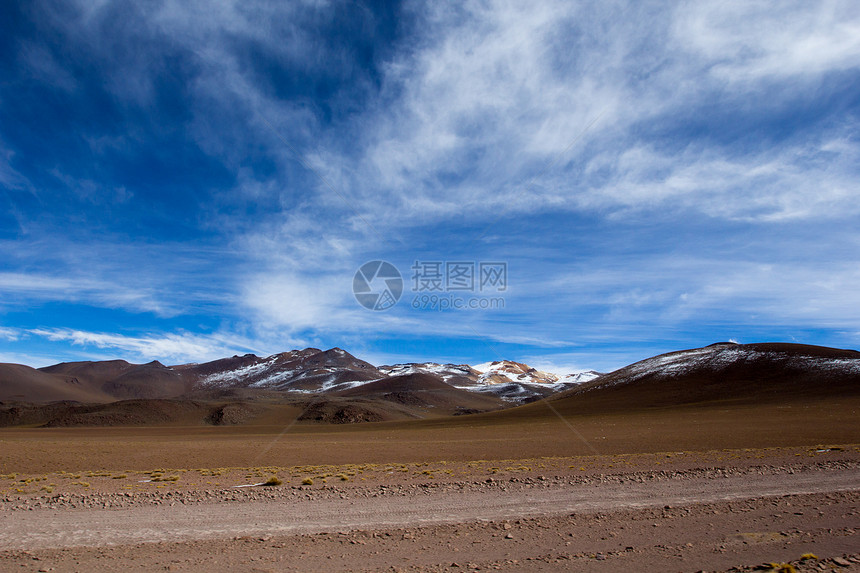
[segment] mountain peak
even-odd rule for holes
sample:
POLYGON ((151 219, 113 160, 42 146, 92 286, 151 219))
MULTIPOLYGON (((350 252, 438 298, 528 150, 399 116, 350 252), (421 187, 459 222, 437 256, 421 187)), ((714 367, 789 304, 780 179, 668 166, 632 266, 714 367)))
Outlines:
POLYGON ((478 383, 487 384, 502 384, 512 382, 522 382, 548 384, 552 384, 559 381, 559 376, 551 373, 540 371, 525 364, 513 361, 505 360, 501 360, 480 364, 472 368, 481 373, 478 383))

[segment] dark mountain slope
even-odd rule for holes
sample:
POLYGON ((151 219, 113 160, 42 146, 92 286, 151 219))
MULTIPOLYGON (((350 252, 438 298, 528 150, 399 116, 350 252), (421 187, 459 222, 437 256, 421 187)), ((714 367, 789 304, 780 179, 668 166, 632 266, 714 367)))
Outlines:
POLYGON ((554 396, 550 399, 555 407, 570 412, 589 412, 649 408, 711 403, 746 404, 860 396, 860 352, 803 345, 779 343, 747 344, 720 343, 703 348, 670 353, 641 361, 554 396))

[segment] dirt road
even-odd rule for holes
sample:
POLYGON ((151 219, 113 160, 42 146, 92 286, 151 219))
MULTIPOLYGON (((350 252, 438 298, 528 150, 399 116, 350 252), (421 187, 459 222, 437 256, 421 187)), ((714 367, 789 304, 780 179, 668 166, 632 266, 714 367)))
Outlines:
POLYGON ((113 545, 151 542, 200 540, 247 535, 279 535, 459 523, 481 520, 493 521, 574 513, 592 513, 651 507, 675 506, 771 496, 860 490, 860 472, 853 470, 813 471, 772 475, 750 475, 709 478, 672 479, 647 483, 615 483, 524 489, 509 491, 490 486, 478 491, 442 491, 429 494, 413 493, 366 498, 310 500, 292 499, 237 504, 227 503, 139 507, 120 509, 80 509, 46 510, 6 513, 0 517, 0 549, 23 549, 113 545))
MULTIPOLYGON (((666 570, 698 570, 707 566, 754 563, 765 550, 775 559, 797 559, 805 548, 841 556, 858 547, 860 476, 856 466, 839 469, 807 469, 717 476, 680 476, 649 481, 634 477, 585 484, 552 482, 528 484, 494 481, 466 484, 451 483, 439 488, 360 488, 314 497, 301 490, 284 490, 272 499, 233 501, 215 495, 192 501, 177 497, 160 505, 146 504, 112 508, 72 507, 4 507, 0 517, 0 569, 72 571, 103 570, 119 567, 134 571, 137 564, 159 562, 170 570, 297 570, 378 570, 397 564, 428 572, 471 565, 497 569, 557 570, 551 563, 587 559, 588 570, 610 570, 623 564, 664 563, 666 550, 689 566, 666 570), (258 566, 267 560, 272 568, 258 566), (746 561, 726 561, 743 556, 746 561)), ((860 566, 847 560, 846 571, 860 566)))

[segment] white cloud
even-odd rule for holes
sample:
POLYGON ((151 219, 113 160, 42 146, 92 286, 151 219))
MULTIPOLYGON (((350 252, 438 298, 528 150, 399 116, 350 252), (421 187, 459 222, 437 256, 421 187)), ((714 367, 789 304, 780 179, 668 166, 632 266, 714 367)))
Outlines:
POLYGON ((660 152, 651 147, 632 147, 619 154, 610 153, 591 162, 589 169, 596 172, 611 164, 616 177, 607 185, 593 188, 578 196, 579 205, 586 208, 667 209, 674 212, 680 208, 701 212, 713 217, 766 222, 770 221, 843 218, 860 212, 860 195, 855 184, 857 162, 860 158, 860 148, 851 144, 843 137, 818 143, 811 141, 804 144, 748 153, 742 156, 729 156, 725 150, 689 148, 678 153, 660 152))
MULTIPOLYGON (((610 212, 621 218, 644 210, 671 219, 680 211, 698 211, 716 219, 765 222, 844 218, 858 212, 855 182, 858 147, 844 132, 835 131, 739 154, 731 148, 694 140, 678 149, 637 135, 643 122, 661 121, 671 113, 687 113, 720 97, 724 85, 698 80, 726 59, 680 36, 691 14, 614 9, 549 2, 526 6, 497 3, 469 4, 462 10, 438 5, 428 9, 421 37, 387 65, 382 95, 400 94, 358 117, 361 136, 356 154, 339 148, 315 150, 305 158, 386 236, 407 227, 432 229, 436 222, 464 215, 474 220, 551 210, 610 212), (602 113, 597 124, 575 143, 589 122, 602 113), (526 184, 555 160, 551 168, 530 187, 526 184)), ((475 336, 473 331, 449 317, 388 315, 387 323, 356 308, 343 284, 375 238, 331 190, 319 183, 316 197, 301 214, 294 211, 274 233, 270 228, 246 240, 266 271, 245 281, 242 300, 257 316, 292 329, 345 333, 360 324, 390 332, 431 333, 443 328, 451 336, 475 336), (316 207, 349 224, 321 229, 316 207)), ((680 317, 675 286, 684 283, 689 298, 682 305, 692 316, 694 303, 706 300, 700 274, 691 279, 667 261, 646 257, 646 264, 661 268, 662 276, 637 268, 578 278, 597 286, 578 292, 563 308, 576 308, 584 298, 596 306, 609 303, 610 330, 641 313, 680 317), (660 282, 668 274, 679 281, 660 282)), ((541 304, 513 320, 523 328, 498 328, 497 316, 478 318, 474 327, 490 340, 544 346, 563 344, 573 337, 552 327, 541 333, 541 304)), ((743 76, 752 88, 774 80, 770 67, 779 50, 772 46, 767 64, 749 62, 743 76)), ((728 13, 719 18, 711 40, 748 35, 748 24, 728 13)), ((702 262, 718 279, 726 276, 730 263, 702 262)), ((819 72, 840 67, 843 60, 821 56, 819 72)), ((809 82, 808 72, 787 66, 782 75, 800 74, 809 82)), ((547 285, 535 285, 534 293, 548 293, 547 285)), ((729 294, 709 304, 729 304, 729 294)))
POLYGON ((0 363, 19 364, 25 365, 34 368, 39 368, 56 364, 57 362, 56 358, 30 353, 0 352, 0 363))
POLYGON ((707 276, 707 280, 699 279, 698 289, 690 294, 676 309, 681 315, 692 316, 703 314, 717 315, 725 308, 731 308, 734 315, 756 317, 758 321, 774 324, 812 324, 832 328, 848 328, 860 320, 860 295, 854 287, 860 280, 860 267, 854 262, 818 265, 814 263, 792 264, 756 264, 733 262, 714 269, 707 276))
POLYGON ((16 341, 20 338, 21 334, 21 330, 17 328, 0 327, 0 339, 8 341, 16 341))
MULTIPOLYGON (((644 334, 678 328, 699 328, 695 325, 735 325, 739 328, 810 325, 836 329, 849 329, 860 320, 860 293, 851 286, 860 281, 860 264, 850 260, 839 263, 804 261, 761 262, 725 257, 660 256, 628 261, 620 269, 609 265, 591 268, 588 273, 576 272, 561 274, 544 286, 542 297, 553 301, 547 305, 573 309, 573 313, 581 316, 589 309, 588 318, 578 325, 569 325, 564 335, 579 342, 598 340, 605 335, 635 339, 644 334), (628 332, 618 332, 619 325, 628 332)), ((532 310, 537 312, 541 306, 537 302, 532 310)))
MULTIPOLYGON (((574 4, 551 2, 525 5, 495 3, 467 5, 465 9, 431 8, 416 51, 408 51, 387 68, 386 83, 403 96, 364 119, 368 141, 356 170, 364 181, 364 207, 371 201, 396 223, 437 220, 464 211, 483 217, 498 208, 534 209, 534 193, 521 197, 522 186, 574 140, 601 111, 606 115, 602 128, 611 123, 620 95, 612 76, 618 54, 617 49, 573 56, 596 59, 575 72, 554 69, 555 64, 569 59, 567 51, 580 49, 566 44, 573 35, 588 32, 573 25, 577 10, 574 4), (599 67, 604 74, 592 73, 599 67)), ((538 197, 538 207, 547 203, 538 197)), ((597 13, 598 20, 609 16, 597 13)))
POLYGON ((92 332, 61 328, 50 329, 30 329, 28 333, 56 342, 65 341, 77 346, 107 349, 121 356, 147 362, 156 359, 166 364, 190 362, 203 362, 253 350, 252 342, 233 334, 203 335, 183 332, 141 336, 128 336, 124 334, 92 332), (241 342, 251 342, 247 346, 241 342))
MULTIPOLYGON (((420 22, 415 35, 403 39, 384 66, 381 89, 348 124, 329 129, 306 107, 275 97, 248 65, 240 45, 255 45, 286 67, 304 68, 324 59, 330 66, 349 65, 329 57, 300 17, 311 12, 325 21, 333 7, 322 4, 279 5, 235 3, 167 2, 150 15, 141 32, 150 49, 164 45, 156 40, 169 36, 174 47, 193 54, 200 67, 190 80, 191 130, 199 146, 239 171, 251 147, 265 146, 279 166, 278 183, 262 182, 245 171, 236 191, 256 200, 262 195, 280 197, 284 211, 302 209, 318 220, 325 214, 341 222, 342 229, 327 228, 325 234, 345 242, 367 232, 362 218, 388 238, 398 226, 431 224, 466 212, 476 219, 560 209, 575 211, 595 207, 624 212, 673 202, 679 195, 690 196, 684 203, 718 218, 812 218, 843 211, 851 202, 857 146, 849 137, 835 153, 836 173, 820 163, 810 169, 792 161, 817 150, 791 142, 738 161, 729 151, 699 141, 679 152, 637 135, 643 125, 719 103, 725 92, 724 75, 742 79, 752 94, 780 80, 789 94, 803 85, 814 88, 824 73, 858 67, 860 20, 851 2, 792 3, 775 6, 767 2, 695 2, 676 7, 642 6, 631 3, 574 3, 550 0, 538 3, 474 2, 455 7, 430 3, 409 8, 420 22), (313 182, 308 194, 284 188, 288 173, 302 173, 313 182), (809 181, 823 182, 819 209, 807 204, 809 181), (340 198, 306 172, 305 164, 334 183, 340 198), (267 121, 299 152, 299 158, 268 128, 267 121), (530 181, 552 163, 551 170, 528 187, 530 181), (578 141, 586 127, 599 116, 599 121, 578 141), (583 175, 597 174, 599 180, 584 180, 583 175)), ((126 70, 132 89, 119 89, 118 98, 147 98, 156 72, 149 63, 126 70)), ((80 6, 84 28, 99 26, 107 7, 80 6)), ((816 138, 822 146, 841 137, 833 133, 816 138)), ((92 32, 69 32, 83 42, 92 32)), ((747 106, 768 105, 751 99, 747 106)), ((92 47, 107 52, 109 44, 92 47)))
POLYGON ((81 302, 114 308, 122 308, 156 313, 160 315, 170 315, 178 312, 175 306, 161 299, 151 289, 128 287, 120 282, 96 278, 64 276, 36 273, 7 272, 0 274, 0 290, 5 298, 1 304, 10 304, 16 301, 50 301, 81 302))
POLYGON ((683 3, 676 12, 673 30, 676 39, 680 45, 701 56, 713 75, 720 80, 751 82, 795 76, 808 76, 849 69, 856 69, 860 64, 860 16, 855 3, 850 0, 827 0, 813 3, 801 1, 782 2, 778 4, 762 0, 752 1, 728 1, 720 0, 683 3))
POLYGON ((310 329, 328 330, 334 327, 349 330, 351 324, 356 324, 360 317, 360 310, 351 311, 347 309, 347 305, 356 306, 354 301, 348 300, 350 294, 351 279, 343 276, 313 276, 308 274, 276 273, 271 272, 248 278, 244 286, 243 301, 248 308, 256 313, 259 321, 284 327, 293 332, 298 332, 310 329))
MULTIPOLYGON (((281 196, 283 210, 305 209, 318 218, 322 209, 345 225, 340 239, 363 232, 362 217, 388 237, 391 228, 436 222, 466 212, 477 218, 555 210, 650 208, 707 185, 689 204, 717 217, 744 218, 745 204, 732 200, 739 192, 749 199, 753 219, 773 206, 774 217, 805 218, 820 216, 829 209, 808 209, 796 197, 809 194, 805 184, 825 174, 825 207, 850 205, 844 174, 794 166, 799 175, 791 178, 791 154, 808 152, 793 142, 740 162, 721 149, 695 143, 689 151, 658 151, 660 143, 639 137, 642 124, 722 103, 726 77, 742 79, 751 94, 781 81, 789 94, 804 86, 814 88, 824 73, 857 68, 860 54, 860 17, 850 1, 796 2, 776 6, 768 2, 694 2, 676 6, 643 6, 633 3, 577 3, 549 0, 537 3, 471 2, 456 7, 431 3, 408 8, 420 23, 382 66, 382 87, 349 124, 328 127, 308 108, 277 97, 249 66, 243 46, 254 45, 286 69, 308 69, 325 60, 329 67, 356 65, 333 58, 303 22, 308 13, 325 22, 334 8, 322 2, 297 4, 168 2, 149 14, 134 40, 146 48, 138 65, 124 69, 116 97, 141 103, 151 99, 159 61, 167 54, 163 38, 199 65, 189 79, 192 135, 202 148, 239 171, 250 149, 263 145, 279 165, 278 184, 241 173, 236 191, 258 200, 259 194, 281 196), (307 194, 286 188, 287 173, 306 173, 303 162, 336 184, 347 204, 316 180, 307 194), (583 181, 583 172, 592 172, 608 169, 608 182, 583 181), (268 120, 299 154, 299 158, 269 129, 268 120), (566 153, 562 154, 598 116, 600 121, 566 153), (659 178, 641 164, 652 159, 659 167, 659 178), (552 168, 529 189, 528 183, 554 161, 552 168), (735 207, 724 211, 712 208, 726 199, 735 207)), ((80 3, 80 19, 68 22, 56 16, 55 25, 98 54, 110 59, 113 39, 94 40, 111 4, 80 3)), ((835 160, 843 167, 856 161, 857 144, 845 138, 835 160)), ((832 134, 817 139, 824 142, 836 140, 832 134)), ((747 106, 768 105, 751 99, 747 106)))
POLYGON ((852 135, 856 126, 815 125, 798 127, 810 131, 760 149, 737 151, 732 141, 717 143, 682 133, 672 138, 651 135, 647 128, 718 108, 727 114, 736 105, 746 114, 760 107, 766 113, 777 81, 776 96, 813 98, 824 73, 858 67, 860 20, 848 3, 797 4, 778 10, 769 3, 691 3, 677 10, 548 2, 525 5, 492 2, 456 7, 428 7, 419 38, 386 66, 383 95, 399 94, 358 118, 363 138, 357 157, 335 150, 318 153, 314 168, 335 178, 346 161, 352 182, 347 193, 361 214, 390 228, 433 223, 467 213, 476 220, 549 211, 595 209, 620 215, 665 207, 699 211, 716 218, 765 221, 843 218, 856 212, 856 165, 860 150, 852 135), (730 72, 744 79, 745 103, 726 102, 726 81, 710 75, 730 72))

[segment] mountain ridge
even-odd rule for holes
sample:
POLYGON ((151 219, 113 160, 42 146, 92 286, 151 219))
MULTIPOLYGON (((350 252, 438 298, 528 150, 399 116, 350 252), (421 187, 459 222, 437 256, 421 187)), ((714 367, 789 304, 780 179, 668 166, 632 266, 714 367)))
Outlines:
POLYGON ((278 353, 263 357, 248 353, 201 363, 189 363, 167 366, 156 360, 143 364, 136 364, 123 360, 65 362, 36 369, 24 365, 0 364, 0 400, 45 403, 66 400, 97 403, 139 399, 174 399, 188 394, 225 391, 256 390, 309 394, 335 393, 393 377, 419 373, 437 377, 452 388, 493 396, 511 404, 543 397, 570 385, 582 382, 581 373, 564 377, 541 372, 524 364, 510 361, 498 361, 491 372, 480 372, 468 365, 428 363, 409 363, 377 367, 336 346, 327 350, 310 347, 278 353))
POLYGON ((120 360, 97 362, 71 362, 35 369, 23 365, 0 364, 0 425, 95 425, 204 423, 214 425, 261 423, 280 425, 301 421, 336 423, 400 421, 468 414, 521 416, 536 411, 527 403, 547 399, 562 416, 590 415, 601 412, 630 412, 650 409, 749 405, 761 403, 799 404, 822 399, 860 399, 860 351, 786 343, 738 344, 724 341, 704 347, 657 355, 605 374, 587 372, 561 377, 512 361, 496 361, 480 365, 415 363, 375 366, 339 348, 294 350, 264 357, 248 354, 201 363, 166 366, 157 361, 137 365, 120 360))

